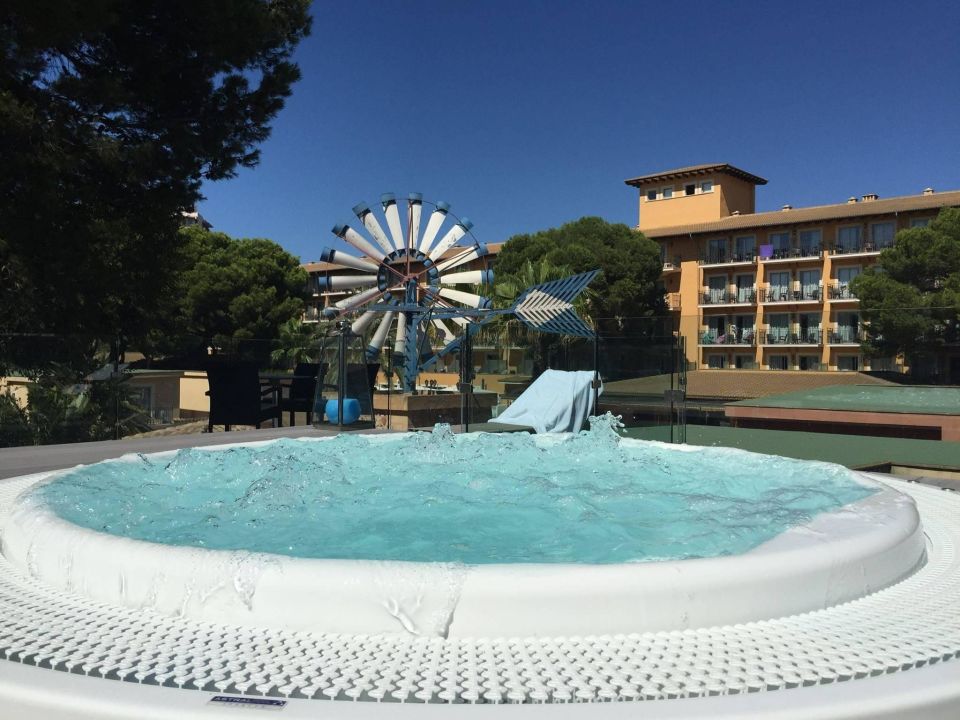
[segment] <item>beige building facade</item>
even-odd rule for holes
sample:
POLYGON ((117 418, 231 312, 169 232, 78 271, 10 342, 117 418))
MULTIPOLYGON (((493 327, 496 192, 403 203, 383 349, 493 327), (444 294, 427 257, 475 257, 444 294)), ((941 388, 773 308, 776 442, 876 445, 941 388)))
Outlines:
POLYGON ((671 312, 679 314, 679 331, 685 337, 688 361, 698 369, 857 370, 898 370, 897 358, 866 358, 859 347, 865 335, 859 300, 851 291, 850 280, 878 260, 881 250, 892 245, 897 231, 928 224, 942 207, 960 207, 960 191, 936 192, 929 188, 916 195, 883 199, 871 194, 830 205, 755 213, 755 187, 768 181, 727 164, 697 165, 625 180, 639 191, 639 230, 660 244, 663 263, 662 280, 671 312))

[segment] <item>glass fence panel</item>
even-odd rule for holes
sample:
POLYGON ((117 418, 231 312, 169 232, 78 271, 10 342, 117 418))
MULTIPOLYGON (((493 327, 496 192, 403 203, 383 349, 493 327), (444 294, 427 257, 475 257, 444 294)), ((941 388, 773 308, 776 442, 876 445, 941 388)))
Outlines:
MULTIPOLYGON (((38 334, 0 336, 0 447, 115 439, 145 433, 175 434, 223 430, 228 425, 212 408, 210 367, 219 363, 252 366, 252 403, 267 414, 232 417, 231 428, 314 425, 318 430, 431 428, 437 421, 474 430, 496 422, 546 370, 597 372, 598 411, 619 414, 627 427, 648 428, 660 439, 679 436, 680 424, 744 429, 758 424, 737 414, 737 403, 799 392, 836 394, 848 391, 829 389, 866 386, 874 393, 938 386, 949 395, 960 382, 960 336, 957 318, 941 312, 905 308, 888 327, 895 331, 917 317, 918 336, 906 353, 877 329, 882 320, 850 293, 848 273, 840 282, 825 285, 817 306, 790 298, 765 304, 762 295, 742 303, 701 306, 696 313, 673 313, 666 317, 616 319, 597 339, 540 335, 517 326, 486 327, 473 338, 470 355, 428 333, 418 345, 421 361, 412 382, 406 378, 408 364, 391 335, 378 353, 369 351, 371 331, 355 339, 344 369, 329 345, 337 332, 328 322, 310 323, 302 336, 281 338, 207 338, 183 336, 163 347, 129 348, 120 340, 38 334), (347 399, 357 402, 359 417, 350 419, 347 399), (610 331, 619 322, 626 330, 610 331)), ((874 433, 887 432, 923 439, 943 439, 949 428, 934 423, 888 423, 888 428, 816 425, 800 418, 778 424, 768 419, 760 429, 874 433)), ((940 404, 902 398, 910 413, 940 404)), ((745 281, 729 297, 742 300, 745 281)), ((816 277, 802 283, 813 293, 816 277)))

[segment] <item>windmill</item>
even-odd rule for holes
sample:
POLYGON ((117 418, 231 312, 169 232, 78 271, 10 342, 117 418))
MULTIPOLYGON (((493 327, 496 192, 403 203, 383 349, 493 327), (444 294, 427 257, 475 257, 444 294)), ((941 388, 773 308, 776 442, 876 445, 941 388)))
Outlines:
MULTIPOLYGON (((361 255, 326 247, 320 258, 335 267, 318 279, 318 290, 332 295, 342 293, 343 297, 322 310, 323 317, 337 321, 342 333, 360 337, 374 328, 366 350, 367 361, 375 361, 394 330, 393 360, 401 370, 403 392, 416 392, 416 377, 452 352, 470 353, 471 338, 477 330, 497 317, 512 314, 528 326, 540 331, 594 338, 594 333, 574 311, 573 301, 600 271, 593 271, 531 287, 522 292, 508 309, 494 309, 489 298, 469 290, 493 286, 493 271, 485 265, 488 249, 471 235, 472 222, 452 215, 449 204, 426 202, 420 193, 408 194, 404 223, 395 194, 386 192, 379 200, 384 224, 365 202, 352 208, 360 227, 343 224, 334 225, 333 234, 361 255), (425 209, 430 211, 423 226, 425 209)), ((466 366, 472 367, 469 357, 461 356, 461 391, 472 378, 462 376, 466 366)))

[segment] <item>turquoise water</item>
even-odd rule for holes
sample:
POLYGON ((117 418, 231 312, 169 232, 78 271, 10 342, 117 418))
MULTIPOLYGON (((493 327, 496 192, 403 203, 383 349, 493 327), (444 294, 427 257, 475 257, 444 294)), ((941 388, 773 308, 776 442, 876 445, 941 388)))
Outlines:
POLYGON ((260 447, 240 447, 215 451, 188 449, 166 457, 139 456, 135 461, 112 461, 79 469, 33 491, 62 518, 90 529, 152 542, 220 549, 242 549, 302 557, 484 563, 609 563, 707 557, 742 553, 817 514, 873 494, 844 468, 710 447, 684 453, 663 445, 620 440, 607 420, 593 430, 543 448, 528 434, 454 436, 440 426, 435 433, 408 434, 387 443, 349 434, 322 441, 283 440, 260 447))

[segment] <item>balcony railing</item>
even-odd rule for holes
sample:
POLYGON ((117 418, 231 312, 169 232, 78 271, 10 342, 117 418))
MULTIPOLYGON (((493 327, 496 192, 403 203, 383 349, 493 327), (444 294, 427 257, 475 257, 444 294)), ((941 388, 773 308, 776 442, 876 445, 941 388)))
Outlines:
POLYGON ((838 282, 833 284, 829 288, 828 297, 832 300, 854 300, 858 299, 857 297, 848 284, 838 282))
POLYGON ((672 311, 679 310, 681 309, 681 294, 678 292, 666 293, 666 300, 667 308, 672 311))
POLYGON ((701 255, 698 261, 700 265, 741 263, 752 263, 756 262, 756 251, 752 251, 730 253, 723 251, 710 251, 701 255))
POLYGON ((756 291, 752 289, 738 289, 736 292, 722 291, 715 290, 701 294, 701 305, 715 305, 745 303, 756 303, 756 291))
POLYGON ((777 260, 794 259, 812 257, 820 257, 822 250, 820 245, 811 246, 782 248, 773 249, 771 256, 763 259, 770 260, 777 260))
POLYGON ((819 288, 813 288, 792 290, 780 287, 772 287, 772 288, 760 290, 760 298, 761 302, 787 302, 818 301, 822 300, 822 290, 819 288))
POLYGON ((831 249, 832 254, 837 255, 865 253, 878 252, 893 246, 893 242, 888 242, 876 243, 872 241, 865 241, 858 243, 837 244, 831 249))
POLYGON ((841 344, 859 344, 865 341, 866 335, 864 329, 848 328, 841 327, 831 332, 829 336, 829 343, 834 345, 841 344))
POLYGON ((709 331, 702 333, 700 340, 700 344, 705 346, 724 345, 754 346, 756 340, 756 335, 752 329, 726 331, 722 334, 709 331))
POLYGON ((759 334, 761 345, 822 345, 822 335, 820 330, 816 329, 812 329, 802 330, 798 332, 792 332, 776 329, 778 330, 761 330, 759 334))

